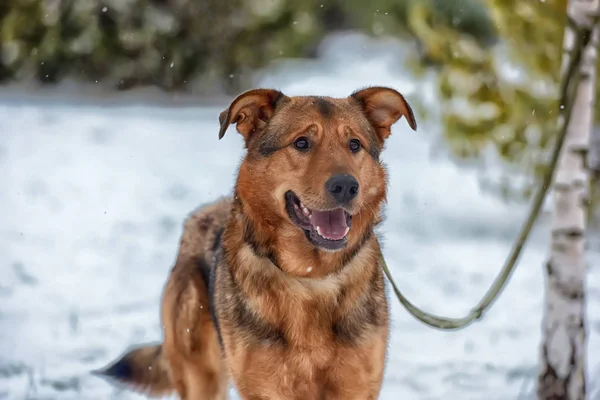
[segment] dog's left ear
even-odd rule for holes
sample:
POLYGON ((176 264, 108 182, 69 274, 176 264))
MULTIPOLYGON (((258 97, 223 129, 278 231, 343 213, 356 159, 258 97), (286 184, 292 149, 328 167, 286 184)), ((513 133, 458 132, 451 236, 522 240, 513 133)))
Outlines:
POLYGON ((230 124, 235 123, 237 130, 244 138, 247 143, 252 133, 265 127, 270 118, 274 115, 277 102, 286 96, 279 91, 272 89, 253 89, 240 94, 231 104, 229 108, 220 113, 219 118, 220 125, 219 140, 223 137, 230 124))
POLYGON ((410 127, 416 131, 417 125, 413 112, 410 106, 399 92, 393 89, 385 87, 371 87, 354 92, 350 97, 359 102, 367 119, 376 130, 382 141, 388 138, 391 132, 391 126, 403 116, 405 117, 410 127))

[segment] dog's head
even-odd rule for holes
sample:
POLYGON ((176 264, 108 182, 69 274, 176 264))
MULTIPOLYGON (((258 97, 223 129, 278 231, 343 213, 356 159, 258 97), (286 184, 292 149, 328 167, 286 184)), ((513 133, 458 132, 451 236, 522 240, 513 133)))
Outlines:
POLYGON ((254 89, 239 95, 220 116, 219 138, 223 137, 229 125, 235 122, 237 130, 244 138, 247 152, 240 168, 236 191, 244 207, 264 223, 271 232, 296 244, 331 251, 343 249, 350 243, 360 241, 367 229, 372 229, 386 195, 386 171, 380 160, 380 153, 394 123, 404 116, 412 129, 416 131, 416 123, 412 110, 401 94, 394 89, 383 87, 373 87, 357 91, 346 98, 315 97, 311 96, 289 97, 279 91, 270 89, 254 89))

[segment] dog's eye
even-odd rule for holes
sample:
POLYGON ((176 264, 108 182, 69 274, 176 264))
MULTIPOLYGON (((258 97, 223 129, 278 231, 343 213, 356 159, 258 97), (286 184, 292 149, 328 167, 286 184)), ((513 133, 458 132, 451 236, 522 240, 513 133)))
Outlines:
POLYGON ((307 137, 299 137, 293 143, 295 148, 299 150, 306 150, 310 147, 310 143, 307 137))
POLYGON ((353 139, 349 141, 349 147, 350 151, 354 153, 358 152, 361 148, 361 144, 359 140, 357 139, 353 139))

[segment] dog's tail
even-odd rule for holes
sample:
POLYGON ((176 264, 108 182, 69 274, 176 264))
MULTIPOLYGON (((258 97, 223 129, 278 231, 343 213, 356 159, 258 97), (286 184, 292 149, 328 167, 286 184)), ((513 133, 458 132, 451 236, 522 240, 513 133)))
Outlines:
POLYGON ((147 345, 131 348, 124 353, 116 362, 100 370, 91 371, 93 374, 113 379, 131 389, 145 394, 152 397, 170 394, 174 390, 170 374, 169 366, 164 356, 162 349, 162 343, 157 345, 147 345))

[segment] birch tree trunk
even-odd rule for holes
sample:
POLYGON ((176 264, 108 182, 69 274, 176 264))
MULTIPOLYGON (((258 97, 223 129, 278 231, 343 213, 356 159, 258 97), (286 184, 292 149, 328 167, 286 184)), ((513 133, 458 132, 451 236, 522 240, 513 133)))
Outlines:
MULTIPOLYGON (((542 332, 542 340, 537 392, 538 400, 563 399, 584 400, 586 395, 586 294, 585 290, 587 265, 585 236, 589 189, 589 172, 587 168, 587 157, 593 121, 596 61, 600 34, 596 17, 600 12, 600 0, 568 0, 567 13, 569 20, 565 30, 561 81, 566 81, 571 57, 580 52, 581 58, 578 66, 572 73, 580 73, 580 82, 574 95, 566 98, 573 102, 572 113, 554 179, 552 229, 550 255, 545 268, 546 288, 542 332), (583 48, 576 48, 580 43, 583 48)), ((560 110, 570 109, 565 103, 560 110)))

